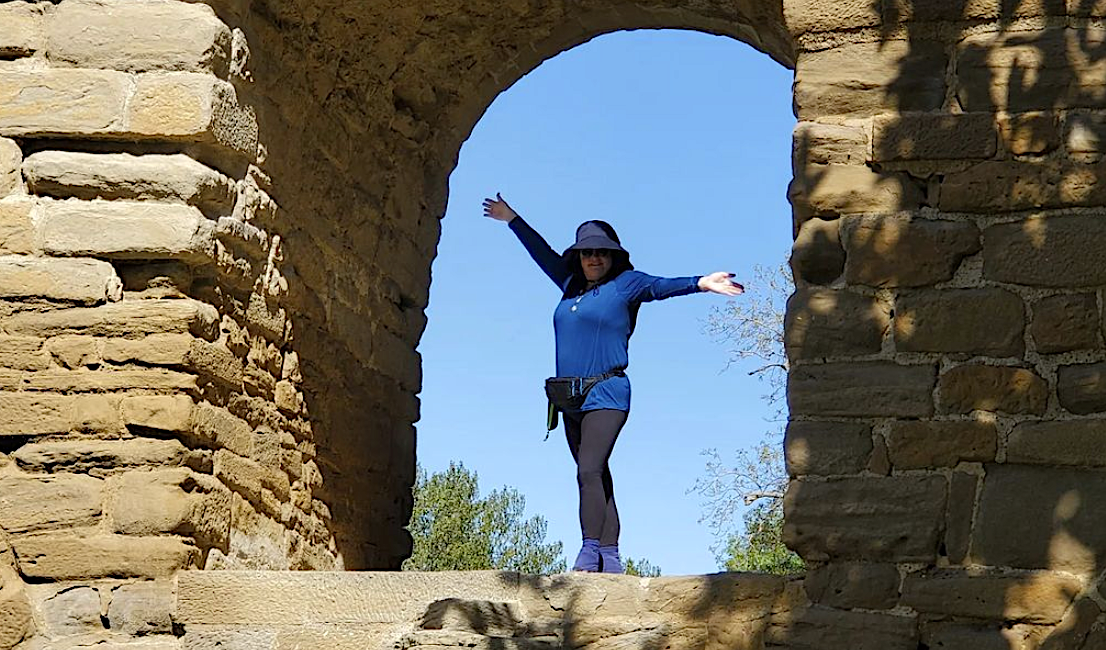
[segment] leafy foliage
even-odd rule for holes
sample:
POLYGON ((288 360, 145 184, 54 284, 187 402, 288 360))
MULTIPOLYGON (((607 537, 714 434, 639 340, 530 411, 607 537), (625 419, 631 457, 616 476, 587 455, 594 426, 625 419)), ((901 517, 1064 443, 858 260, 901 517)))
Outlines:
POLYGON ((789 269, 782 265, 774 268, 755 266, 750 291, 740 300, 728 301, 725 306, 713 310, 707 322, 707 333, 728 346, 728 368, 737 363, 754 362, 758 365, 749 373, 768 383, 769 391, 761 397, 774 409, 774 425, 753 448, 737 450, 732 459, 724 460, 715 448, 703 452, 707 459, 705 476, 697 480, 693 489, 703 497, 704 519, 721 543, 715 548, 721 566, 727 570, 764 572, 782 574, 801 572, 804 567, 801 559, 782 543, 782 499, 788 483, 782 448, 783 423, 786 419, 786 380, 789 366, 784 345, 784 318, 787 298, 793 287, 789 269), (755 504, 739 520, 738 515, 744 508, 755 504))
POLYGON ((403 563, 403 569, 427 571, 496 569, 535 574, 562 573, 566 567, 562 554, 563 546, 560 542, 546 543, 547 521, 538 515, 524 520, 525 498, 514 489, 503 487, 480 499, 477 473, 464 468, 463 464, 451 464, 447 470, 428 476, 423 468, 418 467, 414 489, 414 506, 409 530, 414 542, 412 556, 403 563))
POLYGON ((661 568, 651 563, 646 558, 642 558, 635 560, 629 557, 624 564, 624 574, 642 577, 657 577, 661 575, 661 568))

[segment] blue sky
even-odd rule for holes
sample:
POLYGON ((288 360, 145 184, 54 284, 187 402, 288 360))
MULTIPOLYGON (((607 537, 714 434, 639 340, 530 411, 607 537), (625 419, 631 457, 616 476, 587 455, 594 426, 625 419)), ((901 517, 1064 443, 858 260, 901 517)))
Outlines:
MULTIPOLYGON (((656 275, 681 276, 727 270, 746 280, 755 264, 777 265, 787 258, 791 241, 789 203, 792 73, 740 41, 692 32, 647 30, 606 35, 547 61, 495 99, 463 148, 451 179, 449 205, 433 273, 427 328, 419 348, 423 358, 422 420, 418 423, 418 460, 431 473, 458 461, 478 472, 483 492, 510 485, 527 497, 527 515, 541 514, 549 523, 549 539, 563 541, 570 564, 580 541, 574 466, 560 429, 545 442, 543 378, 553 374, 554 348, 551 316, 560 293, 532 262, 506 225, 482 217, 481 200, 498 192, 559 251, 571 244, 576 225, 596 217, 614 224, 637 269, 656 275)), ((738 365, 725 371, 726 349, 703 333, 711 307, 725 304, 722 296, 695 295, 644 305, 630 347, 631 413, 610 460, 622 522, 622 556, 648 559, 669 575, 713 572, 718 569, 697 494, 687 492, 704 472, 703 449, 716 448, 724 455, 760 440, 771 414, 760 398, 765 388, 738 365)))

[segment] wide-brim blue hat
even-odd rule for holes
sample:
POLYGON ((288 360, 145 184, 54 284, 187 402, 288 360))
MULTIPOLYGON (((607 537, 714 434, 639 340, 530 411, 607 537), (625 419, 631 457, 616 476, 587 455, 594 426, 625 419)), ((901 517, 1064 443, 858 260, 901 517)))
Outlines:
POLYGON ((570 250, 589 249, 605 249, 626 252, 621 246, 616 234, 612 237, 605 231, 602 226, 592 220, 578 226, 576 233, 576 242, 565 251, 566 255, 570 250))

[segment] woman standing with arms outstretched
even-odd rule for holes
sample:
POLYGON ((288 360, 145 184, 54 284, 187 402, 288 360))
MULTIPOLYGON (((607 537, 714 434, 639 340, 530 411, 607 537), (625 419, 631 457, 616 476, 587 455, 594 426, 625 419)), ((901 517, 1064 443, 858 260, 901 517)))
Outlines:
POLYGON ((540 268, 563 293, 554 313, 557 378, 577 378, 568 384, 585 387, 586 394, 570 407, 562 406, 567 440, 578 469, 579 507, 583 543, 572 570, 622 574, 623 569, 618 550, 619 520, 608 462, 616 440, 628 416, 630 405, 630 383, 624 372, 628 364, 628 340, 633 331, 640 303, 706 291, 728 296, 738 296, 745 288, 731 280, 733 274, 722 272, 696 277, 662 278, 635 271, 612 226, 601 220, 586 221, 577 228, 575 243, 560 255, 497 194, 495 199, 484 199, 485 216, 507 223, 540 268))

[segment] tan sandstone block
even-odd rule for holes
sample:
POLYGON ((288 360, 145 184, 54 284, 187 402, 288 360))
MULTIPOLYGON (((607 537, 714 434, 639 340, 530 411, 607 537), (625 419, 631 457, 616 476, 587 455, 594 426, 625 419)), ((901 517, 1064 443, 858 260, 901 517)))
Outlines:
POLYGON ((227 450, 221 449, 214 453, 214 474, 227 485, 244 496, 253 503, 266 505, 266 500, 263 495, 263 490, 269 491, 281 501, 287 501, 290 497, 290 481, 284 472, 263 466, 253 460, 242 458, 227 450))
POLYGON ((880 352, 883 337, 890 324, 890 305, 886 301, 841 290, 819 289, 799 289, 791 296, 787 304, 784 335, 786 351, 790 359, 871 354, 880 352))
POLYGON ((881 22, 879 5, 868 0, 789 0, 783 3, 785 22, 790 32, 795 36, 810 32, 840 31, 879 26, 881 22))
POLYGON ((69 432, 72 423, 75 400, 74 396, 26 393, 0 392, 0 411, 3 415, 0 419, 0 435, 31 435, 69 432))
POLYGON ((0 336, 0 367, 16 370, 42 370, 50 366, 51 358, 49 354, 42 349, 44 341, 35 337, 16 337, 0 336))
POLYGON ((1016 414, 1027 413, 1040 415, 1045 411, 1048 395, 1048 383, 1031 370, 1024 368, 970 364, 955 367, 944 373, 938 382, 938 396, 944 412, 957 413, 968 413, 973 410, 991 411, 1016 414))
POLYGON ((1 325, 9 334, 47 337, 64 334, 82 334, 96 336, 133 336, 145 334, 190 333, 203 338, 214 339, 218 325, 218 315, 215 308, 205 303, 186 299, 121 301, 97 307, 61 309, 44 312, 26 312, 10 316, 1 325))
POLYGON ((795 165, 826 164, 863 165, 870 159, 868 129, 858 126, 829 124, 810 121, 798 123, 793 132, 792 149, 795 165))
POLYGON ((999 0, 968 0, 952 3, 942 0, 887 0, 884 9, 884 15, 889 23, 904 21, 931 22, 1008 19, 1052 15, 1064 15, 1065 10, 1063 2, 1058 3, 1048 0, 1023 0, 1013 5, 999 0))
POLYGON ((787 639, 789 647, 807 649, 847 648, 851 650, 913 650, 918 647, 917 615, 904 616, 879 613, 846 611, 817 606, 813 606, 804 611, 796 620, 787 639))
POLYGON ((115 69, 131 72, 154 70, 208 71, 218 74, 226 74, 229 55, 231 32, 206 5, 168 0, 146 0, 142 2, 123 0, 67 0, 60 3, 48 22, 48 57, 53 64, 64 63, 83 68, 115 69))
POLYGON ((211 476, 197 474, 186 468, 164 470, 129 472, 124 474, 119 483, 111 511, 114 532, 130 535, 152 535, 168 533, 194 537, 200 547, 227 547, 231 521, 231 499, 229 490, 211 476))
POLYGON ((19 476, 0 478, 0 527, 10 534, 94 525, 99 519, 102 511, 103 481, 84 475, 59 475, 57 476, 31 477, 19 476))
POLYGON ((1008 151, 1016 155, 1047 153, 1060 145, 1060 132, 1058 120, 1054 114, 1047 112, 1029 112, 1002 116, 998 118, 1001 139, 1008 151))
POLYGON ((148 390, 194 392, 198 389, 195 377, 189 374, 160 369, 138 370, 123 370, 93 371, 52 369, 26 375, 22 387, 28 391, 89 392, 109 392, 127 390, 148 390))
POLYGON ((803 583, 806 591, 813 602, 826 606, 847 609, 857 608, 861 609, 882 610, 893 608, 898 603, 900 578, 897 567, 891 564, 835 563, 811 569, 806 575, 803 583))
POLYGON ((801 478, 791 481, 784 502, 786 516, 783 531, 784 542, 806 560, 821 561, 848 559, 870 562, 933 562, 937 555, 940 531, 945 517, 947 482, 943 476, 924 476, 868 477, 844 477, 815 481, 801 478))
POLYGON ((795 278, 809 283, 823 285, 830 284, 840 276, 844 269, 846 257, 841 243, 839 229, 840 220, 825 221, 817 218, 811 218, 803 223, 794 241, 790 263, 795 278))
POLYGON ((939 203, 941 210, 959 212, 1000 212, 1026 210, 1041 208, 1090 207, 1106 206, 1106 189, 1099 180, 1106 176, 1106 161, 1089 164, 1064 160, 1028 161, 1015 160, 1011 161, 983 161, 965 170, 948 174, 942 182, 939 203))
POLYGON ((1062 366, 1057 370, 1057 393, 1061 406, 1073 413, 1080 414, 1100 413, 1106 411, 1106 363, 1078 364, 1062 366))
POLYGON ((29 155, 21 165, 29 190, 36 194, 63 198, 96 199, 169 200, 229 212, 235 198, 235 186, 227 177, 183 154, 162 155, 100 154, 62 151, 44 151, 29 155))
POLYGON ((1033 305, 1033 318, 1030 330, 1036 345, 1037 351, 1041 353, 1059 353, 1082 349, 1091 349, 1100 347, 1100 329, 1097 299, 1094 293, 1064 294, 1044 298, 1033 305))
POLYGON ((944 101, 947 58, 943 43, 918 40, 910 42, 890 41, 846 45, 823 51, 800 53, 796 67, 794 102, 799 120, 808 120, 825 115, 867 117, 893 110, 902 111, 931 111, 940 108, 944 101), (911 75, 904 75, 902 70, 911 70, 911 75))
POLYGON ((254 432, 248 423, 225 410, 202 401, 194 407, 192 413, 192 424, 193 434, 204 441, 229 450, 240 456, 249 457, 254 454, 254 432))
POLYGON ((18 298, 37 297, 53 300, 92 304, 119 300, 122 296, 122 284, 111 264, 99 260, 79 259, 74 260, 54 259, 31 259, 21 256, 0 256, 0 298, 18 298))
POLYGON ((81 336, 60 336, 48 340, 44 346, 58 363, 67 368, 73 369, 90 365, 97 365, 101 362, 100 351, 100 341, 97 337, 81 336))
POLYGON ((984 277, 988 280, 1021 285, 1068 288, 1106 284, 1106 264, 1101 264, 1101 251, 1106 250, 1106 222, 1097 215, 1074 215, 1051 217, 1035 217, 1012 223, 995 224, 984 231, 984 277))
POLYGON ((214 222, 205 218, 199 210, 190 206, 140 202, 76 201, 45 202, 36 226, 43 250, 52 255, 83 255, 121 259, 176 259, 198 263, 210 261, 214 253, 214 222))
POLYGON ((1106 420, 1075 420, 1073 421, 1031 422, 1018 423, 1010 434, 1007 444, 1007 461, 1013 463, 1080 466, 1085 467, 1106 467, 1106 420))
POLYGON ((983 288, 925 291, 900 295, 895 303, 894 337, 897 352, 958 352, 997 357, 1020 357, 1024 351, 1024 304, 1016 294, 1000 289, 983 288))
POLYGON ((33 254, 36 250, 33 224, 31 214, 35 204, 33 200, 19 197, 0 200, 0 254, 33 254))
POLYGON ((185 432, 190 430, 193 402, 190 397, 183 395, 148 395, 123 398, 120 404, 121 415, 125 425, 171 432, 185 432))
POLYGON ((855 362, 792 366, 788 386, 788 403, 793 415, 856 417, 926 417, 933 413, 933 388, 937 369, 931 365, 900 365, 888 362, 855 362))
POLYGON ((186 363, 189 351, 195 338, 188 334, 154 334, 139 339, 119 338, 109 338, 104 341, 103 359, 108 362, 120 364, 135 362, 151 365, 182 365, 186 363))
POLYGON ((107 395, 85 394, 76 396, 74 407, 73 428, 79 432, 102 433, 120 433, 123 428, 118 412, 118 398, 107 395))
POLYGON ((135 467, 165 467, 178 466, 184 463, 188 451, 178 440, 160 440, 143 438, 124 440, 64 440, 29 443, 23 446, 12 455, 24 471, 52 473, 61 472, 90 472, 97 475, 100 470, 110 471, 135 467))
POLYGON ((993 423, 970 421, 900 421, 891 423, 887 438, 890 459, 897 469, 925 469, 939 467, 953 467, 962 461, 994 461, 997 447, 997 430, 993 423))
POLYGON ((28 56, 43 49, 45 41, 43 13, 42 6, 38 3, 17 1, 0 3, 0 56, 28 56))
POLYGON ((931 113, 905 113, 879 116, 873 122, 873 156, 876 161, 898 161, 984 159, 993 157, 997 149, 995 118, 991 113, 936 114, 931 113))
POLYGON ((175 607, 175 599, 171 581, 148 581, 123 585, 113 590, 107 616, 111 629, 133 636, 142 636, 156 634, 168 634, 172 632, 172 614, 175 607))
POLYGON ((847 256, 845 276, 848 283, 884 287, 909 287, 933 284, 951 279, 963 258, 980 250, 980 231, 973 223, 928 220, 918 218, 865 216, 846 218, 842 225, 842 234, 847 256))
POLYGON ((0 647, 13 648, 18 645, 24 639, 31 636, 35 629, 32 610, 24 591, 20 589, 10 589, 0 592, 0 647))
POLYGON ((139 577, 152 578, 165 577, 194 564, 198 556, 197 549, 177 539, 165 537, 130 537, 113 535, 78 538, 67 535, 28 535, 14 539, 12 544, 20 558, 21 570, 26 577, 47 580, 75 580, 106 577, 139 577))
POLYGON ((128 105, 127 120, 128 131, 137 135, 218 145, 251 159, 256 156, 258 133, 256 118, 252 110, 239 104, 233 86, 209 75, 190 73, 142 74, 138 79, 134 97, 128 105))
MULTIPOLYGON (((22 152, 16 143, 10 139, 0 138, 0 197, 12 194, 21 187, 20 167, 22 160, 22 152)), ((4 5, 0 5, 1 13, 4 5)), ((2 20, 2 14, 0 14, 0 20, 2 20)))
POLYGON ((783 444, 788 475, 795 476, 811 474, 818 475, 853 474, 861 472, 867 465, 873 448, 871 426, 866 424, 810 421, 794 421, 788 423, 783 444))
POLYGON ((907 575, 903 585, 903 602, 919 612, 955 616, 963 616, 1000 621, 1013 621, 1043 624, 1053 624, 1058 622, 1076 594, 1082 590, 1082 581, 1076 576, 1054 572, 1012 573, 955 569, 939 569, 907 575))
POLYGON ((921 206, 923 195, 920 185, 904 174, 875 172, 866 165, 810 165, 798 170, 789 190, 789 196, 797 214, 803 217, 816 216, 833 216, 866 213, 884 213, 914 210, 921 206))
POLYGON ((97 70, 68 70, 45 69, 33 71, 0 71, 0 136, 98 135, 117 132, 120 128, 131 85, 130 77, 126 73, 97 70))

